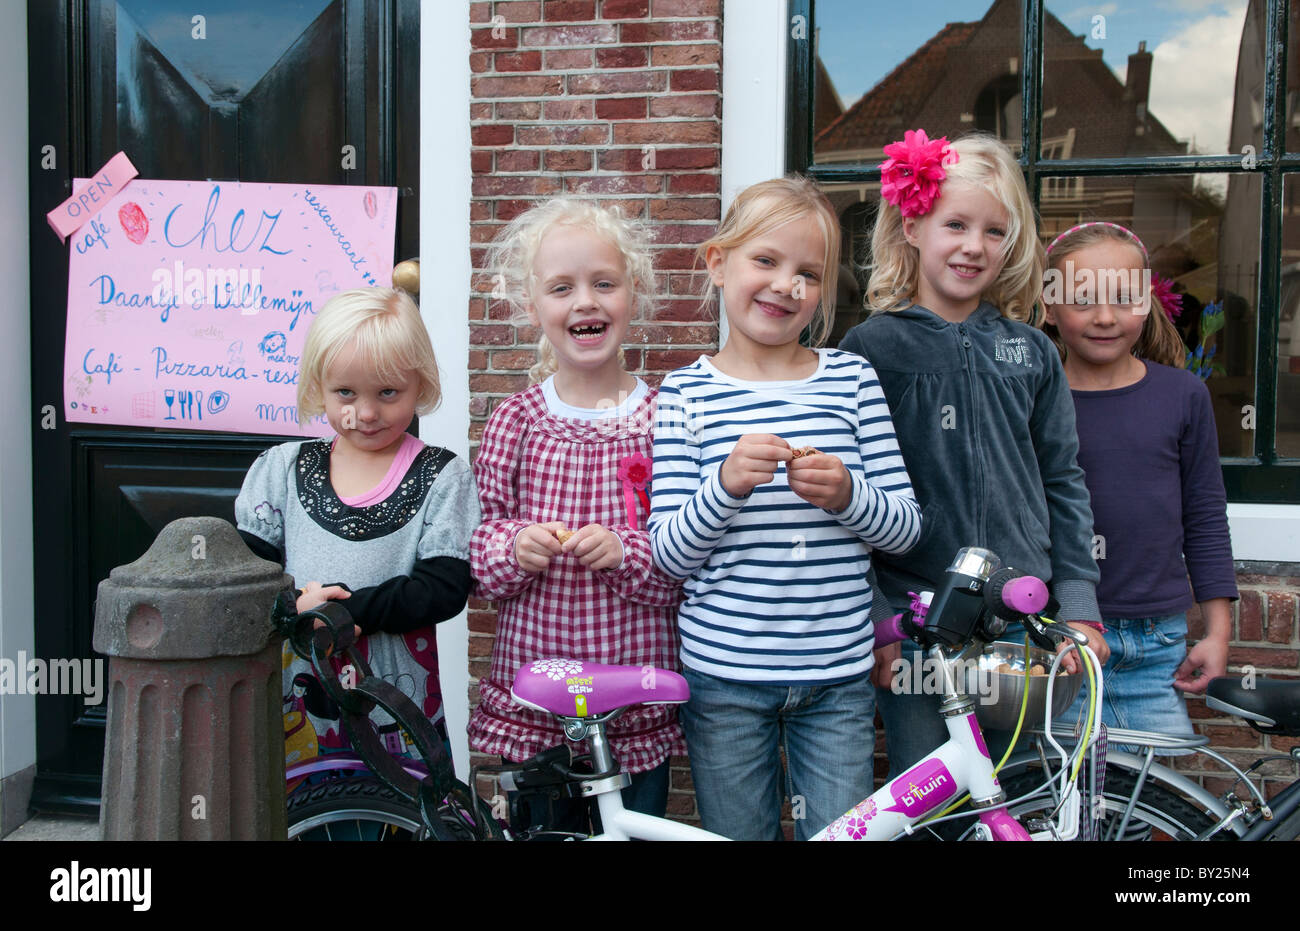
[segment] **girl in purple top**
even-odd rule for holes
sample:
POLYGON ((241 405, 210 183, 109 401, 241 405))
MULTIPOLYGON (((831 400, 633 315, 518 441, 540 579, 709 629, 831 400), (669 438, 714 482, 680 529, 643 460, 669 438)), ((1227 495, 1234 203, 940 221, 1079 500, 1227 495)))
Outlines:
POLYGON ((1210 679, 1226 672, 1232 601, 1237 596, 1216 432, 1209 393, 1201 379, 1182 369, 1186 350, 1164 307, 1153 293, 1147 252, 1137 235, 1117 224, 1092 221, 1065 231, 1047 247, 1048 268, 1043 297, 1047 330, 1061 351, 1076 410, 1080 449, 1077 462, 1085 470, 1094 516, 1094 552, 1102 574, 1097 593, 1111 655, 1106 663, 1103 722, 1110 727, 1191 735, 1192 727, 1179 692, 1202 693, 1210 679), (1206 624, 1206 636, 1188 651, 1186 609, 1199 601, 1206 624))

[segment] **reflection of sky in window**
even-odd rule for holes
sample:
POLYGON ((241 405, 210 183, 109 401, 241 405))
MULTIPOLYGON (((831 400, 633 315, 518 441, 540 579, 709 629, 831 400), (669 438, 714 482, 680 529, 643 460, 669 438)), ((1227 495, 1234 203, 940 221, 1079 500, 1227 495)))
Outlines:
POLYGON ((201 4, 190 0, 118 0, 118 4, 164 55, 202 83, 217 97, 238 99, 249 92, 332 0, 218 0, 201 4), (204 39, 193 39, 193 16, 202 14, 206 19, 204 39))
MULTIPOLYGON (((1180 139, 1195 139, 1199 151, 1222 152, 1226 149, 1237 58, 1247 0, 1128 0, 1088 4, 1087 0, 1048 0, 1046 8, 1092 48, 1102 49, 1103 58, 1122 82, 1129 57, 1143 40, 1154 57, 1149 109, 1180 139), (1094 15, 1105 16, 1105 39, 1091 39, 1094 15)), ((948 23, 981 20, 992 4, 990 0, 928 0, 917 15, 901 12, 897 4, 854 0, 816 0, 819 54, 845 107, 849 106, 948 23)))

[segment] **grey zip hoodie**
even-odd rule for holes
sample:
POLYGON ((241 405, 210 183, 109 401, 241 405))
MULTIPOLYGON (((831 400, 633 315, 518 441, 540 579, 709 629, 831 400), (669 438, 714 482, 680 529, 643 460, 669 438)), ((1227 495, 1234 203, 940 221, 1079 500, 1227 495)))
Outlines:
POLYGON ((871 557, 882 590, 897 612, 907 606, 908 592, 935 587, 958 549, 968 546, 988 547, 1006 564, 1048 581, 1060 605, 1059 620, 1101 621, 1095 591, 1100 575, 1091 553, 1093 522, 1084 474, 1076 461, 1078 449, 1074 406, 1057 350, 1043 332, 1003 317, 993 305, 984 301, 962 324, 951 323, 919 305, 874 315, 848 332, 838 348, 865 356, 876 370, 888 402, 900 446, 922 514, 922 535, 916 547, 902 557, 877 552, 871 557))

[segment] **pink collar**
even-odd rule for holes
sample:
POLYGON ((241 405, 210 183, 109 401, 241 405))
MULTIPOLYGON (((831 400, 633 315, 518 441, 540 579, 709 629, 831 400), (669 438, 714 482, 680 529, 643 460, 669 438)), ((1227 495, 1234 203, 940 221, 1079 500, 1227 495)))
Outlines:
MULTIPOLYGON (((411 464, 424 446, 423 442, 418 438, 409 434, 405 434, 403 441, 384 478, 374 489, 361 495, 350 497, 338 496, 341 502, 352 507, 365 507, 381 502, 387 498, 396 490, 411 464)), ((337 441, 337 437, 331 443, 331 452, 337 441)))

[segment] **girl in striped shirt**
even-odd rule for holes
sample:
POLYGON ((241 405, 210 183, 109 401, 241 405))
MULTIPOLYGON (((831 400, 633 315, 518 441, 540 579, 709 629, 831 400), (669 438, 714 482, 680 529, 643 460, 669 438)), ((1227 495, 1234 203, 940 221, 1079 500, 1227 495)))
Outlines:
MULTIPOLYGON (((616 212, 575 198, 556 198, 518 216, 500 235, 489 258, 496 288, 542 332, 532 386, 499 404, 488 421, 474 466, 484 520, 470 541, 471 565, 480 596, 495 601, 499 615, 490 668, 468 728, 472 747, 518 762, 565 740, 554 717, 514 703, 509 690, 518 668, 541 658, 558 658, 678 670, 675 621, 681 585, 654 566, 646 527, 655 392, 624 368, 621 345, 632 319, 652 310, 653 274, 649 244, 639 227, 616 212)), ((673 705, 656 704, 633 707, 609 726, 608 733, 621 768, 633 776, 623 800, 628 809, 663 817, 667 803, 669 755, 685 750, 673 705)), ((515 826, 524 829, 547 821, 558 830, 586 832, 586 801, 562 802, 557 813, 516 812, 515 826)))
POLYGON ((754 185, 737 196, 717 234, 700 247, 713 287, 721 290, 730 334, 720 352, 666 376, 659 394, 650 529, 655 559, 666 572, 686 582, 679 622, 684 670, 692 696, 681 712, 703 827, 736 839, 779 839, 782 798, 789 794, 798 838, 804 839, 872 792, 874 697, 868 674, 873 664, 872 591, 865 581, 871 548, 903 553, 919 538, 920 514, 872 365, 857 355, 801 345, 799 336, 811 323, 814 347, 829 333, 838 268, 840 236, 837 218, 823 195, 805 178, 786 178, 754 185), (787 764, 783 789, 778 748, 784 748, 787 764))

